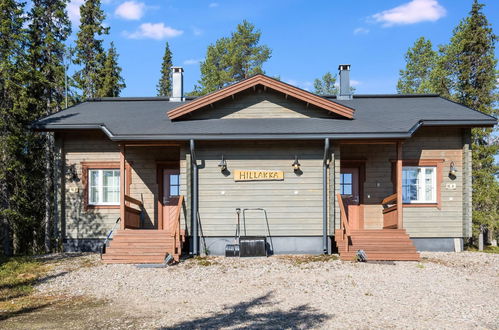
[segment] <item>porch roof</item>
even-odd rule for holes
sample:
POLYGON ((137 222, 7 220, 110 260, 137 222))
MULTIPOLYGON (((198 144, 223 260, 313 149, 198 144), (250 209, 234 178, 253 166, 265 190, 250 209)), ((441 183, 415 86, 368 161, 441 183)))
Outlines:
POLYGON ((355 119, 329 118, 273 118, 251 119, 212 119, 171 121, 164 113, 191 102, 171 102, 166 98, 106 98, 84 102, 42 119, 33 124, 33 129, 50 131, 65 130, 102 129, 112 140, 120 141, 133 140, 243 139, 311 139, 328 137, 334 139, 349 138, 409 138, 420 126, 494 126, 498 119, 435 95, 354 95, 353 100, 337 100, 333 97, 326 97, 342 105, 355 109, 355 119))

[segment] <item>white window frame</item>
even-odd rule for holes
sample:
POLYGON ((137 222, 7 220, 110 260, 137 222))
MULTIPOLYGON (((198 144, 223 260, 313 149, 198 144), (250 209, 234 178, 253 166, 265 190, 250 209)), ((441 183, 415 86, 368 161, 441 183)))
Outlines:
POLYGON ((119 168, 105 168, 101 169, 97 168, 93 168, 88 170, 87 176, 88 178, 88 187, 87 192, 88 196, 88 205, 97 206, 119 206, 120 204, 119 197, 117 202, 103 202, 104 198, 104 178, 103 171, 109 171, 118 172, 118 183, 117 187, 118 197, 120 193, 120 182, 119 178, 121 174, 119 168), (92 172, 98 172, 98 184, 96 185, 98 189, 98 201, 92 201, 91 197, 92 187, 93 187, 92 183, 92 172))
MULTIPOLYGON (((420 169, 418 176, 417 188, 418 200, 406 200, 403 195, 403 204, 437 204, 437 184, 438 186, 437 177, 437 166, 403 166, 402 171, 412 170, 416 170, 420 169), (432 194, 432 199, 426 199, 426 192, 427 184, 425 178, 426 175, 425 170, 429 168, 433 170, 432 172, 431 181, 433 185, 431 188, 432 194)), ((405 190, 403 188, 403 193, 405 190)))

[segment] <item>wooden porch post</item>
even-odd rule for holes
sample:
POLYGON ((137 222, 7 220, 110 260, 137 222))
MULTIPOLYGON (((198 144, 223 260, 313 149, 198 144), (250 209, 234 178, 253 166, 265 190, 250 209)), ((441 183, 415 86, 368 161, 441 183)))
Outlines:
POLYGON ((125 168, 125 145, 123 144, 121 145, 120 146, 120 216, 121 220, 120 225, 120 229, 125 229, 125 175, 126 177, 125 168))
POLYGON ((402 142, 397 142, 396 149, 397 147, 396 175, 396 183, 397 205, 397 228, 402 230, 403 226, 403 210, 402 187, 402 157, 403 159, 402 152, 402 142))

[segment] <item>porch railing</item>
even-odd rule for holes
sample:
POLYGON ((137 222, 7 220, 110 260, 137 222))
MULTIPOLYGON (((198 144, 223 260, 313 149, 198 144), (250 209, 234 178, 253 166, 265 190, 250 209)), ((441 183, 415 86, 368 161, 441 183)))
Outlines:
POLYGON ((397 229, 398 225, 398 212, 397 195, 396 193, 387 197, 382 201, 383 211, 383 229, 397 229))
POLYGON ((141 228, 141 215, 143 208, 143 203, 140 201, 125 194, 125 214, 124 229, 137 229, 141 228), (135 206, 136 207, 132 207, 132 205, 135 206))
POLYGON ((181 228, 181 214, 184 202, 184 196, 180 195, 177 205, 174 210, 174 216, 170 219, 174 219, 168 224, 164 224, 164 228, 170 233, 174 240, 174 247, 173 256, 176 262, 181 257, 182 244, 185 240, 185 232, 181 228))
POLYGON ((350 236, 350 232, 349 223, 343 200, 341 196, 338 192, 337 197, 340 209, 340 227, 342 238, 344 245, 346 253, 347 252, 349 251, 350 236))

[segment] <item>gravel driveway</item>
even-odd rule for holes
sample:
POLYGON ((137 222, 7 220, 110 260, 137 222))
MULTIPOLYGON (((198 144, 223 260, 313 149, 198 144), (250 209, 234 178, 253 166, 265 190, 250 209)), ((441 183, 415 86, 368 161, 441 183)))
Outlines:
MULTIPOLYGON (((123 311, 123 317, 142 317, 144 328, 240 328, 245 327, 263 329, 294 328, 388 328, 499 328, 499 255, 469 252, 459 253, 422 253, 422 262, 354 263, 303 257, 279 257, 247 259, 225 258, 190 259, 168 268, 140 269, 133 265, 103 265, 97 262, 97 266, 78 269, 52 279, 37 286, 42 294, 52 293, 108 299, 112 307, 123 311)), ((96 256, 85 257, 97 260, 96 256)), ((62 272, 62 268, 54 271, 62 272)))

